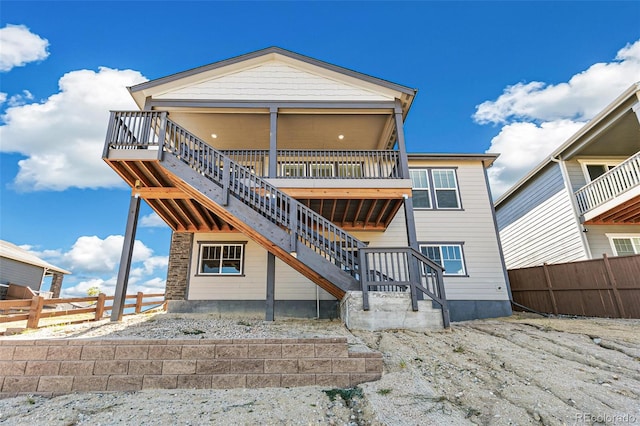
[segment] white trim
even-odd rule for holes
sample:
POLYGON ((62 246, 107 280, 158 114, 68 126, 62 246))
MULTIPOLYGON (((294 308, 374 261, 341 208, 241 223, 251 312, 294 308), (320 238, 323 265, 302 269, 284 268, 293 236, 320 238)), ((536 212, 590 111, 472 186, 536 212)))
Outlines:
MULTIPOLYGON (((443 274, 445 276, 467 276, 467 272, 466 268, 464 252, 463 247, 463 243, 424 243, 419 245, 420 252, 427 257, 429 256, 422 252, 422 247, 437 247, 440 252, 440 265, 444 268, 443 252, 442 251, 443 247, 456 247, 459 249, 462 272, 460 273, 448 273, 445 267, 443 274)), ((434 262, 439 263, 435 261, 435 259, 434 262)))
POLYGON ((433 190, 434 208, 438 210, 461 210, 461 203, 459 187, 456 171, 456 169, 452 168, 431 168, 431 177, 433 186, 433 190), (456 207, 439 207, 437 192, 439 190, 444 190, 446 191, 455 190, 457 205, 456 207), (435 183, 435 179, 434 172, 452 172, 453 178, 454 188, 437 188, 435 183))
POLYGON ((205 243, 199 244, 198 263, 197 275, 206 276, 242 276, 244 272, 244 243, 222 242, 220 243, 205 243), (226 273, 221 270, 222 263, 225 259, 223 255, 225 247, 232 247, 240 247, 240 267, 238 273, 226 273), (204 249, 209 247, 221 247, 220 258, 220 264, 217 269, 221 272, 203 272, 203 259, 204 249))
MULTIPOLYGON (((282 177, 286 177, 285 171, 285 167, 291 166, 295 166, 298 167, 302 166, 303 174, 300 176, 306 177, 307 175, 307 163, 301 162, 295 162, 297 163, 289 162, 285 162, 280 165, 281 167, 281 175, 282 177)), ((295 175, 297 176, 293 176, 293 177, 297 177, 301 175, 295 175)))
MULTIPOLYGON (((640 233, 605 233, 605 235, 608 239, 610 243, 611 249, 615 256, 620 256, 618 254, 613 240, 616 239, 636 239, 636 238, 640 239, 640 233)), ((635 245, 631 244, 634 246, 634 250, 637 250, 635 254, 640 254, 640 246, 636 249, 635 245)))
POLYGON ((587 183, 593 182, 588 172, 587 166, 592 165, 605 165, 611 168, 616 167, 624 161, 630 157, 616 157, 598 158, 594 157, 592 158, 581 158, 577 160, 581 167, 582 171, 587 183))

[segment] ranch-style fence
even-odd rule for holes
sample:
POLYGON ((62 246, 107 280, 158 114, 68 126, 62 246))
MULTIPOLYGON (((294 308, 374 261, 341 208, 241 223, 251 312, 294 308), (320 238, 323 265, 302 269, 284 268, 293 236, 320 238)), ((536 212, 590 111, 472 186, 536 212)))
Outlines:
POLYGON ((559 264, 545 264, 541 266, 507 270, 514 302, 539 312, 557 314, 615 318, 640 318, 640 255, 609 257, 603 253, 603 258, 559 264))
MULTIPOLYGON (((27 320, 27 328, 38 328, 40 320, 46 318, 73 316, 81 314, 89 314, 80 319, 75 319, 68 322, 82 322, 90 320, 96 321, 104 318, 106 312, 112 310, 114 297, 101 293, 97 296, 74 298, 47 298, 40 296, 35 296, 30 299, 0 300, 0 323, 13 322, 27 320), (111 305, 106 304, 111 300, 111 305)), ((143 307, 154 305, 166 310, 166 302, 164 298, 164 293, 148 294, 138 292, 137 294, 127 295, 124 303, 125 314, 140 314, 143 307)))

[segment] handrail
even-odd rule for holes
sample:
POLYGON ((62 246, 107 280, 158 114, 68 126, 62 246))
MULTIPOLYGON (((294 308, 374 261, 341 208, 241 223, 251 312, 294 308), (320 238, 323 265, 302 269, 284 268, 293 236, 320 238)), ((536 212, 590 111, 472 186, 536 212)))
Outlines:
MULTIPOLYGON (((171 154, 223 189, 223 205, 230 194, 273 223, 287 230, 291 238, 291 251, 295 252, 298 244, 303 244, 355 278, 359 276, 367 310, 368 304, 367 293, 371 287, 384 291, 395 291, 408 288, 411 292, 413 309, 417 310, 418 292, 426 295, 442 307, 444 325, 448 327, 449 317, 442 277, 443 268, 412 248, 368 248, 364 243, 330 221, 286 194, 256 174, 255 159, 264 152, 260 150, 249 151, 250 158, 248 167, 231 158, 223 152, 217 150, 168 118, 166 112, 124 112, 112 112, 104 155, 107 156, 109 148, 140 149, 157 146, 159 160, 166 152, 171 154)), ((231 155, 241 154, 241 151, 229 151, 231 155)))
POLYGON ((635 154, 623 162, 597 178, 577 191, 576 190, 575 195, 579 211, 581 215, 613 199, 624 192, 636 186, 640 185, 640 151, 635 154))
POLYGON ((422 293, 441 306, 443 318, 443 323, 445 328, 449 326, 449 312, 443 282, 443 267, 429 259, 421 253, 410 247, 385 248, 381 247, 366 247, 359 250, 359 258, 361 266, 360 279, 363 296, 363 310, 369 310, 368 291, 388 291, 387 287, 404 288, 409 289, 411 295, 412 307, 414 311, 418 311, 418 294, 422 293))
POLYGON ((165 118, 166 122, 165 131, 164 149, 172 153, 195 170, 225 189, 231 194, 272 222, 287 229, 291 236, 292 251, 296 251, 296 243, 302 243, 331 262, 349 271, 358 270, 356 253, 358 248, 365 247, 363 243, 330 221, 299 202, 255 174, 248 168, 234 161, 174 122, 165 118))

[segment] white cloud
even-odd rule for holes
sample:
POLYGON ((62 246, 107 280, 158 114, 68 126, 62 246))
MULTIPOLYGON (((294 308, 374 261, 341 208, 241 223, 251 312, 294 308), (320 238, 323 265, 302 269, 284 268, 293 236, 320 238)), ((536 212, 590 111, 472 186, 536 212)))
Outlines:
MULTIPOLYGON (((119 263, 124 239, 123 235, 112 235, 102 239, 96 236, 80 236, 68 251, 57 249, 36 250, 33 246, 24 245, 20 247, 56 265, 70 270, 73 275, 66 275, 63 281, 63 289, 62 293, 64 297, 85 297, 90 287, 99 287, 104 294, 113 295, 115 291, 119 263)), ((164 293, 168 256, 154 256, 153 251, 140 241, 136 239, 133 253, 127 293, 134 294, 139 291, 146 293, 164 293)))
POLYGON ((490 148, 486 152, 496 152, 502 154, 489 172, 493 195, 497 196, 501 194, 540 162, 594 116, 632 84, 640 80, 640 40, 621 48, 613 61, 606 63, 598 63, 571 77, 569 81, 553 85, 542 82, 519 83, 505 88, 502 95, 493 101, 486 101, 477 106, 473 119, 480 124, 493 124, 502 126, 499 134, 492 139, 490 148))
POLYGON ((48 41, 33 33, 25 25, 15 25, 7 24, 5 27, 0 29, 0 45, 3 47, 0 50, 0 71, 6 72, 15 67, 23 66, 30 62, 43 60, 49 56, 47 49, 49 45, 48 41))
POLYGON ((142 217, 140 220, 140 226, 143 227, 165 227, 168 225, 154 212, 142 217))
POLYGON ((23 191, 46 190, 64 190, 71 187, 92 188, 123 186, 122 179, 102 161, 102 152, 110 109, 135 109, 135 104, 125 87, 147 80, 136 70, 119 70, 102 67, 97 72, 90 70, 80 70, 67 73, 59 81, 60 91, 41 103, 31 103, 9 107, 1 118, 5 125, 0 126, 1 152, 15 152, 25 155, 26 159, 19 161, 19 171, 14 181, 15 188, 23 191))
POLYGON ((4 104, 2 103, 6 102, 8 94, 3 92, 0 92, 0 104, 4 104))

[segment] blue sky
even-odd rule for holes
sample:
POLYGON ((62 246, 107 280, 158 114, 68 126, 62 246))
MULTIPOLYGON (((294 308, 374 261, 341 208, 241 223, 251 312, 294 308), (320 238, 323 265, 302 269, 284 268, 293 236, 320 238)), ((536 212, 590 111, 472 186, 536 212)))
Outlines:
MULTIPOLYGON (((83 294, 95 284, 108 293, 113 291, 125 224, 130 192, 100 158, 109 110, 135 108, 123 87, 271 46, 278 46, 334 64, 419 89, 405 127, 408 149, 413 152, 501 152, 501 157, 490 172, 494 195, 500 194, 632 83, 640 80, 640 2, 523 2, 365 2, 182 2, 2 1, 0 10, 0 238, 26 247, 52 263, 74 272, 64 280, 64 294, 83 294)), ((149 208, 143 205, 129 290, 159 291, 163 290, 171 230, 156 221, 149 208)))

